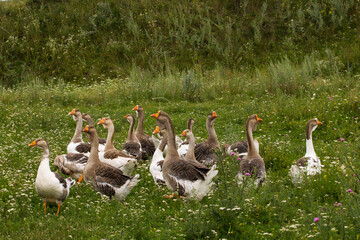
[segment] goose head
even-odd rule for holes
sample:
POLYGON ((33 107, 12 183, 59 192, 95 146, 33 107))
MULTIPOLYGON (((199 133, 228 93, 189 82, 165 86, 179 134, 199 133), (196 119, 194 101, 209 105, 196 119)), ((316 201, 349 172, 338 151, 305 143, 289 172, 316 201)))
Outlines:
POLYGON ((108 117, 105 117, 101 119, 97 124, 100 125, 98 124, 104 125, 102 126, 106 129, 111 125, 113 124, 112 120, 108 117))
POLYGON ((96 130, 94 126, 86 125, 84 129, 83 128, 82 132, 89 133, 89 134, 91 137, 94 136, 95 132, 96 134, 96 130))
POLYGON ((154 129, 153 134, 157 134, 159 136, 163 137, 165 135, 166 131, 165 129, 160 129, 159 126, 156 126, 155 131, 154 129))
POLYGON ((187 129, 183 131, 181 135, 183 138, 184 136, 188 139, 190 139, 193 135, 192 131, 189 129, 187 129))
POLYGON ((306 138, 309 139, 311 138, 311 133, 316 129, 318 125, 322 124, 322 122, 321 122, 316 118, 312 118, 314 119, 310 119, 307 124, 306 129, 306 138))
POLYGON ((47 143, 44 139, 40 138, 39 138, 35 140, 28 145, 28 147, 35 146, 41 148, 48 148, 48 144, 47 143))
POLYGON ((123 118, 127 119, 127 120, 131 125, 134 121, 135 123, 135 119, 134 115, 130 114, 128 114, 123 117, 123 118))
POLYGON ((218 116, 215 111, 212 111, 212 112, 208 114, 207 120, 207 124, 209 128, 211 125, 211 128, 214 124, 215 120, 218 116))
POLYGON ((255 114, 253 114, 248 118, 247 123, 247 128, 250 127, 251 127, 251 130, 254 131, 256 130, 258 123, 262 121, 262 119, 257 116, 259 115, 255 114))
POLYGON ((166 122, 168 121, 172 124, 171 120, 168 114, 163 111, 159 110, 157 113, 151 114, 151 117, 154 117, 156 120, 157 126, 159 126, 160 131, 163 130, 165 130, 166 127, 165 126, 166 122))
POLYGON ((82 113, 82 117, 84 121, 89 122, 90 120, 90 123, 92 119, 90 115, 86 113, 82 113))
POLYGON ((73 110, 69 112, 68 115, 71 115, 73 117, 74 121, 76 121, 80 118, 82 117, 81 113, 79 109, 71 109, 73 110))
POLYGON ((142 112, 143 110, 142 106, 141 105, 137 105, 131 110, 135 110, 136 112, 136 116, 138 117, 139 112, 142 112))

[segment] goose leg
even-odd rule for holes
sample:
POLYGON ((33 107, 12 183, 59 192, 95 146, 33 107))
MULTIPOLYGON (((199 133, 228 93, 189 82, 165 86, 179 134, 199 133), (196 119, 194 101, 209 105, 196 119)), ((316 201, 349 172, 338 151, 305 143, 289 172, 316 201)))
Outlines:
POLYGON ((46 208, 47 210, 47 204, 48 203, 44 202, 44 207, 45 215, 47 213, 46 208))
POLYGON ((78 180, 78 182, 79 184, 82 180, 84 176, 82 172, 82 174, 81 176, 78 180))
POLYGON ((58 208, 56 216, 60 213, 59 212, 61 204, 59 202, 58 207, 58 208))

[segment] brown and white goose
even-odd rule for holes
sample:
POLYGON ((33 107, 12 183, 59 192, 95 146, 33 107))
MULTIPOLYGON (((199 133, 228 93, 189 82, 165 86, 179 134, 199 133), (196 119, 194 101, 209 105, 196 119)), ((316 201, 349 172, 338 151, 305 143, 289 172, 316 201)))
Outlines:
POLYGON ((248 151, 246 156, 240 163, 240 172, 237 176, 241 184, 243 179, 244 175, 256 176, 256 185, 261 185, 264 180, 266 176, 265 163, 259 154, 255 147, 253 139, 253 131, 255 131, 259 122, 262 121, 256 114, 252 114, 247 120, 246 125, 246 134, 248 145, 248 151))
POLYGON ((68 114, 73 116, 73 118, 76 122, 76 127, 74 135, 67 147, 67 153, 81 153, 86 155, 89 156, 90 152, 90 144, 88 143, 83 142, 82 136, 82 132, 81 132, 83 125, 83 121, 81 112, 77 109, 74 109, 68 114))
POLYGON ((214 152, 215 149, 219 149, 220 144, 217 137, 214 127, 214 124, 215 120, 218 116, 215 111, 212 111, 208 116, 206 122, 206 126, 208 133, 208 137, 206 141, 195 145, 195 154, 196 160, 203 163, 208 166, 211 165, 215 164, 217 160, 217 156, 214 152))
POLYGON ((98 146, 99 144, 98 137, 95 127, 87 125, 82 131, 86 132, 90 134, 91 150, 90 156, 88 161, 83 172, 85 181, 92 185, 93 189, 107 196, 111 199, 114 197, 119 200, 125 199, 132 189, 139 181, 139 176, 138 174, 133 177, 128 176, 124 175, 122 171, 108 164, 101 162, 99 158, 98 151, 98 146))
POLYGON ((309 120, 306 126, 306 151, 305 156, 297 160, 296 164, 291 166, 290 170, 290 174, 292 178, 293 183, 298 183, 302 181, 303 179, 303 175, 305 174, 309 176, 310 175, 316 175, 317 173, 321 173, 321 167, 322 167, 321 163, 320 158, 318 158, 315 152, 313 145, 312 136, 312 132, 316 129, 318 125, 323 124, 316 118, 309 120))
MULTIPOLYGON (((183 158, 184 158, 188 150, 189 144, 188 140, 185 140, 185 141, 181 143, 177 151, 178 151, 180 157, 183 158)), ((193 118, 189 118, 191 119, 188 119, 187 126, 187 130, 188 128, 191 132, 192 130, 192 126, 195 124, 195 120, 193 118)))
POLYGON ((142 159, 142 150, 140 142, 136 136, 134 130, 135 121, 135 117, 131 114, 128 114, 124 116, 130 124, 130 125, 128 133, 128 137, 125 144, 123 145, 122 150, 126 153, 137 158, 138 160, 141 159, 142 159))
POLYGON ((156 184, 165 184, 162 171, 162 165, 165 158, 164 158, 163 154, 166 144, 167 146, 167 141, 166 130, 162 129, 161 132, 158 126, 156 126, 155 131, 154 129, 153 134, 160 134, 162 138, 161 138, 159 146, 157 147, 153 156, 151 162, 149 169, 151 173, 156 184))
POLYGON ((138 118, 138 122, 135 134, 139 141, 141 145, 142 150, 145 154, 142 156, 144 160, 145 157, 146 159, 146 154, 148 157, 152 157, 155 151, 155 146, 153 142, 151 140, 150 136, 146 135, 143 130, 144 112, 144 111, 141 105, 137 105, 132 109, 135 110, 138 118))
POLYGON ((65 200, 69 194, 71 186, 75 185, 75 181, 70 178, 64 179, 63 176, 56 172, 51 172, 49 164, 49 147, 46 141, 40 138, 33 141, 27 146, 35 146, 43 149, 43 156, 40 163, 37 174, 35 183, 35 187, 37 192, 42 199, 44 203, 45 214, 46 214, 47 202, 56 203, 58 207, 56 216, 59 214, 60 206, 65 200))
POLYGON ((212 180, 219 172, 215 169, 215 165, 210 169, 199 163, 192 161, 188 161, 180 158, 177 151, 173 124, 169 115, 162 111, 158 111, 158 113, 152 115, 157 121, 157 125, 162 129, 166 129, 168 149, 162 168, 164 180, 167 186, 173 191, 177 191, 179 195, 191 197, 200 200, 209 192, 212 185, 213 185, 212 180))
POLYGON ((106 142, 105 151, 101 154, 100 152, 99 154, 100 160, 103 162, 113 166, 122 170, 125 175, 130 176, 132 172, 137 165, 137 161, 134 157, 127 154, 115 148, 113 142, 114 134, 115 130, 114 129, 114 125, 112 121, 109 117, 104 117, 97 123, 103 125, 104 128, 108 130, 108 134, 106 142))
MULTIPOLYGON (((87 113, 83 113, 82 115, 83 121, 88 122, 89 127, 90 126, 94 126, 94 122, 90 115, 87 113)), ((106 143, 106 140, 102 138, 99 137, 99 152, 104 152, 106 143)), ((87 135, 86 133, 88 141, 90 142, 89 137, 88 133, 87 135)))

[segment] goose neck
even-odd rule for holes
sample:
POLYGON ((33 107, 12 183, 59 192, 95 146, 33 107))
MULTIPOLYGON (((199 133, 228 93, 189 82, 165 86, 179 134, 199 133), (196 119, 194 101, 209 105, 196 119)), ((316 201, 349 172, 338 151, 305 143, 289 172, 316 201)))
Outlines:
POLYGON ((114 149, 113 141, 114 135, 114 124, 112 123, 107 127, 108 131, 108 135, 107 136, 106 143, 104 151, 111 150, 109 149, 114 149))
POLYGON ((71 141, 75 143, 82 142, 82 132, 83 120, 81 115, 77 118, 76 123, 76 127, 74 135, 71 141))

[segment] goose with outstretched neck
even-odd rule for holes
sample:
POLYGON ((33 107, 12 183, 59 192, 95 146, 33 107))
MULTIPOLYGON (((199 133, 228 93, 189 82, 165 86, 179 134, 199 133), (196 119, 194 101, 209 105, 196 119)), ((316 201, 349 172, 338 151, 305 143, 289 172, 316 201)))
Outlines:
MULTIPOLYGON (((189 146, 189 141, 186 139, 185 141, 181 143, 177 151, 178 151, 180 157, 183 158, 184 158, 188 150, 189 146)), ((195 120, 193 118, 189 118, 191 119, 188 119, 187 126, 187 130, 188 128, 191 132, 192 130, 192 128, 195 123, 195 120)))
POLYGON ((165 184, 162 171, 162 165, 165 159, 163 155, 164 150, 166 145, 167 145, 167 139, 166 132, 163 128, 160 132, 160 130, 158 126, 156 126, 155 131, 154 129, 153 134, 159 134, 162 138, 161 137, 160 143, 156 149, 154 154, 149 168, 150 172, 151 173, 156 184, 165 184))
MULTIPOLYGON (((90 115, 87 113, 82 113, 82 117, 83 121, 87 122, 89 126, 94 126, 94 122, 90 115)), ((106 143, 106 140, 104 139, 99 137, 99 152, 104 152, 106 143)), ((90 142, 89 137, 88 133, 87 135, 86 133, 88 141, 90 142)))
POLYGON ((81 153, 87 155, 85 156, 89 156, 90 152, 90 144, 88 143, 83 142, 82 136, 82 132, 81 132, 83 125, 83 121, 81 112, 77 109, 73 109, 69 114, 69 115, 73 116, 74 121, 76 121, 76 127, 74 135, 67 147, 67 153, 81 153))
POLYGON ((141 145, 142 150, 145 154, 142 155, 142 158, 145 159, 148 157, 152 157, 155 151, 155 146, 153 142, 151 140, 150 136, 146 135, 143 130, 144 115, 144 111, 142 106, 141 105, 137 105, 131 110, 135 110, 138 118, 138 122, 135 134, 141 145))
POLYGON ((182 132, 181 136, 185 136, 188 143, 188 149, 185 156, 184 157, 185 160, 193 161, 197 163, 194 151, 195 149, 195 138, 191 130, 189 129, 187 129, 182 132))
POLYGON ((134 156, 129 155, 115 148, 113 142, 114 134, 115 130, 114 129, 114 125, 110 117, 103 117, 98 123, 98 124, 103 125, 104 128, 108 130, 108 134, 104 151, 103 154, 99 153, 100 159, 103 162, 113 166, 122 170, 125 175, 130 176, 132 172, 137 165, 137 161, 134 156))
POLYGON ((240 172, 238 175, 240 182, 243 180, 244 175, 255 176, 257 185, 262 185, 266 175, 265 165, 264 161, 258 152, 255 146, 253 138, 253 131, 255 131, 257 127, 258 123, 263 120, 254 114, 247 118, 246 127, 246 134, 248 145, 248 150, 247 154, 245 158, 241 160, 240 165, 240 172))
POLYGON ((303 175, 316 175, 317 173, 321 173, 321 167, 322 167, 320 159, 317 156, 314 149, 312 138, 312 132, 316 129, 318 125, 323 124, 316 118, 309 120, 306 126, 306 151, 305 156, 297 160, 296 164, 291 166, 290 173, 291 174, 293 183, 298 183, 302 181, 303 179, 303 175))
POLYGON ((218 116, 215 111, 212 111, 208 116, 206 122, 206 126, 208 133, 208 137, 206 141, 195 145, 195 154, 196 160, 200 162, 205 164, 206 166, 210 166, 216 163, 217 159, 217 156, 214 151, 215 149, 219 149, 220 144, 217 137, 214 127, 214 123, 216 119, 218 116))
POLYGON ((122 150, 127 153, 127 154, 136 157, 138 160, 142 159, 142 150, 140 142, 136 136, 134 130, 135 121, 135 117, 131 114, 128 114, 123 117, 130 123, 129 131, 128 132, 128 136, 125 144, 123 145, 122 150))
POLYGON ((216 176, 218 172, 215 168, 215 165, 210 169, 201 164, 181 159, 178 154, 176 147, 174 128, 172 121, 168 114, 162 111, 159 111, 155 114, 150 115, 155 118, 160 129, 166 129, 168 149, 162 168, 164 180, 166 184, 171 190, 176 191, 181 196, 185 196, 194 198, 200 200, 209 192, 213 184, 212 179, 216 176))
POLYGON ((139 176, 138 174, 133 177, 128 176, 124 175, 121 170, 110 165, 100 161, 98 153, 98 144, 99 146, 98 136, 95 127, 87 125, 82 131, 86 132, 90 134, 91 150, 90 156, 88 161, 83 172, 85 181, 92 185, 93 189, 107 196, 111 199, 114 197, 119 200, 125 199, 132 189, 139 181, 139 176))
POLYGON ((49 153, 50 155, 49 147, 46 141, 40 138, 30 143, 28 146, 35 146, 43 149, 43 156, 40 163, 37 174, 35 183, 35 187, 37 192, 42 199, 44 203, 45 214, 46 214, 47 202, 56 203, 58 207, 56 216, 59 214, 61 204, 63 203, 69 194, 71 186, 75 185, 75 181, 70 178, 64 179, 62 175, 56 172, 51 172, 49 161, 49 153))

